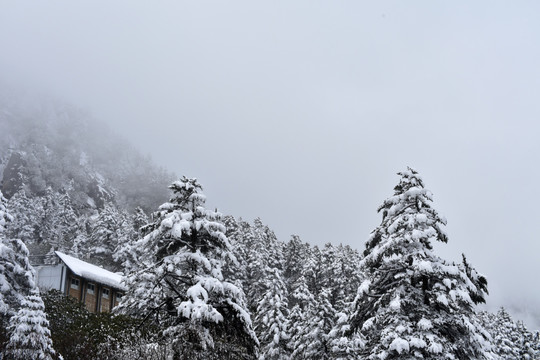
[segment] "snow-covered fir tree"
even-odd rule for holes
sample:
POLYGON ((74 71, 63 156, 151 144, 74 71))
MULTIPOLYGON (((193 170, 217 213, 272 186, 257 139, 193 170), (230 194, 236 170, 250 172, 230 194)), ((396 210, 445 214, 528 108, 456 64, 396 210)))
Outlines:
POLYGON ((275 234, 268 226, 264 224, 260 218, 256 218, 253 223, 253 230, 256 240, 262 247, 259 251, 264 251, 264 256, 268 268, 276 268, 282 270, 284 261, 283 256, 283 242, 277 240, 277 238, 275 234))
POLYGON ((39 198, 29 198, 24 190, 20 190, 11 197, 8 202, 9 213, 15 218, 8 230, 7 236, 11 238, 17 238, 21 240, 26 244, 30 244, 36 240, 38 232, 38 227, 41 215, 43 211, 41 202, 39 198))
POLYGON ((495 314, 485 311, 478 314, 480 320, 485 328, 491 334, 493 346, 493 351, 496 355, 497 359, 506 360, 515 359, 534 360, 540 358, 539 347, 539 340, 533 333, 528 330, 522 322, 516 322, 506 310, 503 306, 495 314))
POLYGON ((415 170, 410 168, 400 173, 400 182, 395 188, 394 195, 385 201, 378 209, 383 215, 382 223, 372 233, 367 243, 361 266, 367 278, 360 286, 349 319, 350 326, 349 335, 360 334, 367 341, 359 356, 371 359, 415 359, 438 358, 466 360, 491 358, 489 336, 477 320, 474 311, 475 304, 484 300, 484 292, 470 278, 462 266, 444 261, 433 252, 432 241, 448 242, 448 238, 443 229, 446 222, 432 207, 432 194, 425 188, 422 179, 415 170))
POLYGON ((246 272, 248 280, 245 282, 245 289, 248 297, 250 309, 257 317, 260 300, 265 296, 269 288, 268 286, 275 275, 275 268, 280 273, 281 281, 283 281, 282 274, 283 259, 282 258, 282 243, 278 242, 273 232, 267 226, 262 223, 261 219, 258 218, 254 220, 254 224, 247 229, 244 233, 247 237, 245 243, 250 245, 246 253, 247 257, 246 262, 246 272))
POLYGON ((249 282, 247 270, 247 262, 249 250, 252 245, 250 241, 252 237, 249 230, 250 229, 249 225, 240 219, 238 220, 232 216, 225 216, 222 221, 226 227, 226 235, 229 240, 231 246, 231 250, 234 256, 234 260, 231 259, 227 261, 223 269, 224 275, 238 286, 242 288, 245 293, 249 282))
POLYGON ((43 311, 43 303, 40 297, 34 280, 35 276, 28 259, 28 249, 20 239, 6 239, 5 232, 6 228, 13 218, 7 211, 5 204, 6 200, 0 191, 0 344, 8 343, 6 347, 0 352, 0 358, 11 359, 51 359, 54 354, 46 317, 43 311))
POLYGON ((48 242, 52 241, 53 243, 57 242, 57 232, 56 226, 58 213, 59 201, 59 195, 50 186, 46 188, 45 196, 42 199, 42 211, 38 227, 39 231, 37 240, 40 242, 46 241, 48 242))
POLYGON ((292 294, 289 295, 289 301, 294 304, 289 313, 289 334, 290 338, 289 343, 289 348, 291 351, 291 359, 305 359, 305 351, 307 346, 306 337, 309 332, 310 316, 312 306, 315 304, 315 299, 307 287, 305 277, 303 276, 304 270, 302 270, 301 275, 294 283, 291 287, 292 294))
POLYGON ((8 330, 10 334, 10 339, 6 347, 4 355, 6 360, 26 360, 30 359, 43 360, 47 360, 55 358, 55 352, 52 345, 51 334, 49 328, 49 323, 46 316, 43 302, 36 287, 29 295, 25 297, 16 314, 12 316, 8 330))
POLYGON ((322 253, 318 246, 314 246, 311 250, 308 258, 306 264, 306 270, 304 274, 307 284, 309 290, 314 296, 318 296, 318 295, 323 288, 323 275, 324 271, 322 261, 322 253))
MULTIPOLYGON (((3 325, 0 329, 5 331, 10 318, 13 316, 17 308, 22 302, 26 293, 35 286, 32 273, 28 259, 28 251, 25 245, 19 240, 14 240, 6 238, 6 229, 9 223, 13 222, 13 217, 8 213, 6 205, 7 201, 0 191, 0 319, 3 325)), ((6 333, 2 335, 5 337, 6 333)))
POLYGON ((148 223, 148 218, 141 208, 137 208, 131 217, 121 211, 119 221, 120 225, 116 232, 117 234, 117 244, 112 254, 114 262, 125 272, 129 272, 137 268, 137 264, 145 258, 147 254, 138 252, 141 250, 136 244, 144 235, 144 228, 148 223))
POLYGON ((256 356, 258 341, 252 327, 250 316, 246 309, 245 298, 243 291, 223 278, 222 267, 227 257, 232 256, 220 213, 204 209, 205 197, 197 180, 185 177, 169 186, 175 195, 169 202, 162 205, 154 215, 154 222, 147 227, 148 234, 134 245, 142 252, 149 254, 147 259, 140 261, 139 267, 126 277, 127 292, 117 310, 142 317, 146 321, 153 320, 163 329, 163 336, 169 339, 175 350, 175 358, 206 359, 220 358, 241 359, 251 359, 256 356))
POLYGON ((57 206, 57 212, 54 225, 56 230, 56 234, 53 245, 58 250, 64 252, 69 252, 75 238, 80 231, 77 214, 76 214, 69 194, 66 189, 62 194, 60 194, 57 206))
POLYGON ((519 358, 520 349, 518 348, 521 338, 517 325, 508 313, 504 308, 500 308, 496 314, 495 321, 493 328, 493 342, 496 354, 502 359, 515 359, 519 358))
POLYGON ((305 335, 304 343, 306 344, 304 354, 304 359, 319 359, 324 360, 333 358, 331 340, 329 335, 335 324, 336 316, 336 312, 330 301, 332 296, 330 289, 323 289, 315 300, 315 304, 313 305, 308 313, 308 330, 305 335))
MULTIPOLYGON (((289 295, 289 307, 295 307, 297 298, 294 297, 295 288, 300 285, 300 278, 303 274, 304 266, 306 260, 309 254, 308 253, 309 246, 301 241, 300 237, 297 235, 292 235, 290 239, 286 244, 284 248, 284 268, 283 275, 286 282, 287 288, 289 295)), ((301 280, 305 282, 305 277, 301 280)))
POLYGON ((122 224, 122 217, 118 210, 111 204, 106 204, 99 214, 93 226, 87 246, 87 257, 91 258, 93 263, 103 266, 110 266, 113 262, 113 254, 118 244, 119 239, 125 239, 121 232, 122 224))
POLYGON ((281 271, 276 268, 272 268, 269 273, 267 290, 263 297, 258 304, 255 320, 257 333, 261 343, 261 347, 260 360, 281 360, 288 359, 290 355, 288 349, 289 331, 289 327, 287 318, 288 314, 287 293, 286 287, 283 281, 281 271))
POLYGON ((518 330, 520 335, 518 344, 519 354, 519 359, 530 360, 536 360, 540 359, 540 342, 539 335, 538 331, 535 333, 530 332, 522 321, 518 321, 517 324, 518 330))
POLYGON ((336 280, 337 286, 337 291, 333 289, 335 296, 333 304, 337 311, 342 312, 355 299, 356 292, 364 277, 360 270, 359 266, 361 257, 358 251, 348 246, 344 246, 341 244, 336 248, 337 260, 334 266, 335 271, 338 275, 339 279, 336 280))
POLYGON ((144 235, 144 230, 143 228, 149 223, 149 219, 147 215, 141 207, 137 207, 134 212, 132 216, 132 218, 133 230, 137 233, 140 238, 144 235))

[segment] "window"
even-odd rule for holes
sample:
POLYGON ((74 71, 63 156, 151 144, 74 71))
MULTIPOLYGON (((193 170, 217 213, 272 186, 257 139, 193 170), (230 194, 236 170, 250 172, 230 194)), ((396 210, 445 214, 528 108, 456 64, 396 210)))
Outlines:
POLYGON ((104 297, 102 298, 108 299, 109 297, 109 289, 104 288, 103 291, 102 295, 104 297))
POLYGON ((87 293, 90 294, 94 294, 95 286, 94 284, 90 283, 88 283, 87 288, 87 293))
POLYGON ((71 283, 70 287, 74 289, 79 289, 79 279, 73 278, 71 278, 71 283))
POLYGON ((116 298, 118 302, 122 297, 124 295, 121 293, 116 293, 116 298))

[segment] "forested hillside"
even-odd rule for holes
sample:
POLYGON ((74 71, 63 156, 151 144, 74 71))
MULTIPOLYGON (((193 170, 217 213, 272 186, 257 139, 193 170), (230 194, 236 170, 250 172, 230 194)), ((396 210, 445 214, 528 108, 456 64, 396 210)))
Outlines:
POLYGON ((196 179, 176 177, 137 152, 130 144, 112 134, 105 125, 89 121, 87 116, 68 106, 51 104, 29 107, 3 99, 0 105, 0 227, 1 248, 0 253, 0 312, 3 328, 0 338, 5 359, 45 358, 79 359, 89 352, 104 359, 163 358, 192 359, 539 359, 539 336, 511 318, 503 308, 497 313, 478 312, 477 306, 487 300, 488 282, 466 259, 457 264, 440 258, 433 250, 433 242, 452 242, 443 230, 447 221, 434 210, 432 195, 417 172, 410 168, 401 172, 393 193, 378 209, 383 218, 361 251, 335 242, 316 247, 294 235, 280 240, 260 218, 248 223, 237 216, 206 209, 202 185, 196 179), (55 294, 38 294, 29 260, 46 260, 53 250, 59 250, 125 275, 128 291, 116 312, 121 315, 94 317, 55 294), (40 326, 28 330, 38 338, 33 344, 24 343, 20 331, 33 315, 40 326), (75 331, 82 348, 66 342, 75 331), (98 328, 109 336, 95 336, 98 328))
POLYGON ((87 258, 95 254, 103 259, 108 266, 114 267, 113 263, 107 263, 119 241, 132 234, 145 220, 145 216, 168 198, 167 186, 174 178, 173 174, 155 165, 150 158, 142 155, 129 143, 111 131, 106 125, 95 121, 79 110, 63 104, 55 104, 49 101, 36 104, 20 100, 12 101, 4 97, 0 101, 0 176, 2 192, 9 201, 9 208, 16 221, 7 232, 10 237, 19 238, 32 247, 40 248, 36 251, 41 254, 50 247, 87 258))

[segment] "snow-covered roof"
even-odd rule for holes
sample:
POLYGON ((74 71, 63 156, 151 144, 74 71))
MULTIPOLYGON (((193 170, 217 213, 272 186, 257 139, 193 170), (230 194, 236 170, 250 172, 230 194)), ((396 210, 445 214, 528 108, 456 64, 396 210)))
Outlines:
POLYGON ((122 279, 121 275, 114 273, 92 264, 83 261, 58 251, 54 251, 57 255, 74 274, 83 278, 94 281, 101 284, 110 286, 117 289, 126 290, 124 285, 121 283, 122 279))

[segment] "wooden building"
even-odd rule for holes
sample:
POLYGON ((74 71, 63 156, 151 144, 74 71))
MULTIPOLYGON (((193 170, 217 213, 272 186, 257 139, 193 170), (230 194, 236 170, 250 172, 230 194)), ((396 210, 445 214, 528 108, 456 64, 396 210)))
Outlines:
POLYGON ((41 265, 35 265, 38 286, 42 289, 56 289, 76 299, 81 303, 83 303, 88 310, 95 313, 102 312, 109 312, 117 305, 125 289, 122 283, 122 276, 76 258, 57 251, 55 251, 57 258, 55 264, 41 265))

